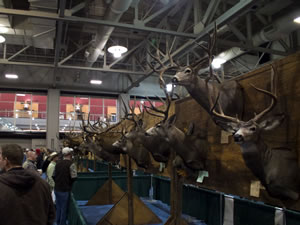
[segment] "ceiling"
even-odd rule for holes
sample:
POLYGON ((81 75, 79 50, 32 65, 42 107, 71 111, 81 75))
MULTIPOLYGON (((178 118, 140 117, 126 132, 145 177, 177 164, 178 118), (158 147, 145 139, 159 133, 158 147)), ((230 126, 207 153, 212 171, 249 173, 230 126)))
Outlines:
MULTIPOLYGON (((196 43, 205 43, 207 39, 207 33, 212 33, 216 22, 218 30, 216 47, 214 51, 215 57, 226 57, 226 63, 217 72, 222 78, 227 79, 243 74, 277 58, 284 57, 293 53, 299 49, 300 41, 299 24, 292 22, 296 15, 300 16, 300 2, 295 0, 178 0, 81 0, 0 0, 0 24, 9 29, 3 34, 7 41, 0 46, 0 88, 7 90, 11 88, 30 90, 46 90, 50 88, 56 88, 66 91, 86 93, 113 94, 127 93, 140 96, 162 96, 163 92, 159 88, 157 74, 152 72, 147 63, 158 64, 149 56, 148 52, 155 54, 157 46, 161 52, 161 62, 169 64, 167 49, 169 49, 171 56, 183 66, 207 56, 196 43), (125 46, 129 49, 121 58, 117 59, 107 52, 107 48, 117 44, 125 46), (18 80, 9 80, 4 78, 5 73, 16 73, 20 76, 18 80), (91 79, 102 79, 102 85, 96 86, 89 83, 91 79)), ((177 86, 176 91, 182 95, 187 93, 177 86)), ((205 76, 206 72, 204 67, 200 75, 205 76)))

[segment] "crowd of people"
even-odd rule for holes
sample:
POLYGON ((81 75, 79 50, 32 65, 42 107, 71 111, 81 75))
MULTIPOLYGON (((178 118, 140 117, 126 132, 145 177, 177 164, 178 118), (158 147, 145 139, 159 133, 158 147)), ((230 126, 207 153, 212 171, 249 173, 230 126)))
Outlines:
POLYGON ((77 177, 76 165, 72 162, 73 156, 73 148, 65 147, 59 152, 51 151, 44 148, 38 149, 22 149, 18 144, 8 144, 0 147, 0 200, 2 203, 0 206, 1 224, 10 225, 10 224, 39 225, 67 225, 67 213, 72 185, 77 177))

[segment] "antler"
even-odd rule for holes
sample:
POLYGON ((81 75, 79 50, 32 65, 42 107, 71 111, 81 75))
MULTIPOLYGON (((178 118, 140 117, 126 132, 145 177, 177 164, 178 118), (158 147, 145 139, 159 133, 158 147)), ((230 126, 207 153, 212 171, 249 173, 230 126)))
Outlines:
POLYGON ((163 74, 169 69, 175 68, 179 68, 180 66, 175 62, 171 56, 168 45, 168 42, 166 42, 167 48, 168 49, 167 52, 170 62, 170 64, 166 66, 161 60, 160 57, 159 49, 157 47, 156 51, 157 57, 156 57, 153 55, 148 51, 148 53, 151 57, 152 58, 160 64, 160 70, 158 70, 155 68, 149 63, 148 64, 151 68, 151 69, 159 74, 159 76, 161 88, 163 88, 164 85, 165 87, 165 83, 162 77, 163 77, 163 74))
POLYGON ((233 123, 238 123, 241 122, 237 119, 239 118, 233 118, 235 117, 228 116, 223 113, 223 110, 220 110, 220 113, 216 112, 215 108, 218 103, 219 97, 220 97, 220 93, 218 93, 218 95, 214 104, 212 108, 211 109, 211 114, 218 118, 227 120, 228 121, 235 122, 233 123))
POLYGON ((160 100, 165 106, 166 107, 165 110, 161 110, 155 107, 148 97, 147 97, 149 104, 150 102, 151 107, 145 106, 144 107, 145 111, 149 114, 154 116, 161 117, 163 118, 162 122, 164 123, 168 118, 168 115, 171 104, 172 99, 171 98, 172 93, 170 94, 169 95, 166 89, 166 85, 165 82, 161 76, 160 81, 160 85, 164 92, 166 97, 166 101, 159 97, 160 100), (150 109, 158 113, 163 114, 163 116, 151 112, 147 109, 150 109))
POLYGON ((261 89, 256 87, 252 84, 249 84, 258 91, 267 95, 271 97, 271 104, 264 110, 258 114, 253 118, 254 121, 258 121, 259 120, 268 113, 275 107, 277 102, 276 89, 276 80, 274 78, 275 74, 275 70, 272 64, 271 66, 272 70, 271 71, 271 91, 274 91, 274 93, 261 89), (273 89, 275 90, 272 90, 273 89))
MULTIPOLYGON (((256 122, 257 121, 259 120, 268 113, 275 107, 277 102, 276 89, 276 83, 274 78, 275 74, 275 70, 273 66, 271 65, 272 70, 271 73, 271 88, 274 93, 271 92, 266 90, 255 87, 253 84, 250 84, 254 89, 271 97, 271 103, 268 107, 258 114, 253 117, 255 118, 251 119, 256 122)), ((215 109, 216 106, 218 102, 220 95, 220 93, 219 93, 216 100, 214 105, 211 109, 211 114, 219 118, 227 120, 235 123, 239 123, 240 121, 236 118, 225 115, 222 110, 220 105, 219 105, 221 113, 216 112, 215 109)))
MULTIPOLYGON (((208 80, 212 78, 214 76, 213 71, 211 66, 213 58, 213 51, 215 47, 216 41, 217 31, 216 22, 214 25, 214 31, 212 35, 212 38, 209 34, 208 36, 209 40, 208 41, 208 45, 207 47, 202 44, 196 43, 199 47, 203 49, 207 54, 209 59, 209 65, 210 78, 209 76, 208 80)), ((217 79, 219 82, 218 78, 217 79)))

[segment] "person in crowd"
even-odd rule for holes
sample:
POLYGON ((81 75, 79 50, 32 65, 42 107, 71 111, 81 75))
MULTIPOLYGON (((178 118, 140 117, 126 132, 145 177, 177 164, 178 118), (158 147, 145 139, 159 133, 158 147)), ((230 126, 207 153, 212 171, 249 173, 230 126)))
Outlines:
POLYGON ((23 151, 19 145, 15 144, 8 144, 0 147, 0 168, 6 172, 0 175, 0 214, 1 220, 0 224, 11 225, 23 224, 38 225, 44 224, 45 225, 52 225, 55 219, 55 209, 52 201, 50 188, 46 181, 40 178, 40 176, 32 170, 26 170, 22 167, 23 151))
POLYGON ((36 163, 37 156, 36 152, 32 149, 31 149, 26 152, 26 160, 23 164, 23 168, 26 169, 28 169, 38 172, 37 170, 36 163))
POLYGON ((77 171, 76 166, 72 161, 73 149, 68 147, 66 147, 62 149, 63 158, 64 159, 57 162, 55 168, 53 176, 54 182, 55 182, 54 191, 56 199, 56 221, 57 225, 66 225, 67 216, 67 212, 69 203, 70 194, 72 187, 73 182, 74 182, 77 177, 77 171))
POLYGON ((44 154, 43 149, 37 149, 35 150, 37 155, 36 164, 38 170, 41 169, 42 169, 42 167, 44 160, 43 161, 44 154))
POLYGON ((58 160, 58 154, 57 152, 53 152, 53 154, 52 152, 48 158, 49 161, 51 161, 49 165, 48 166, 47 171, 46 175, 47 173, 47 181, 51 188, 51 191, 55 190, 54 189, 55 183, 52 176, 53 176, 54 171, 56 164, 56 163, 58 160))

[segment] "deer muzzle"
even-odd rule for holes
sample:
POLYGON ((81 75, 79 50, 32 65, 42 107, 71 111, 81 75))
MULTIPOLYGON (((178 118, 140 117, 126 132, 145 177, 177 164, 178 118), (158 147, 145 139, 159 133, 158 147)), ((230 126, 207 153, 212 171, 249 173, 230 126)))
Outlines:
POLYGON ((173 79, 172 77, 172 82, 173 84, 177 84, 178 82, 178 80, 175 76, 173 79))
POLYGON ((234 141, 237 142, 243 142, 244 140, 243 136, 239 134, 234 134, 233 138, 234 136, 234 141))

